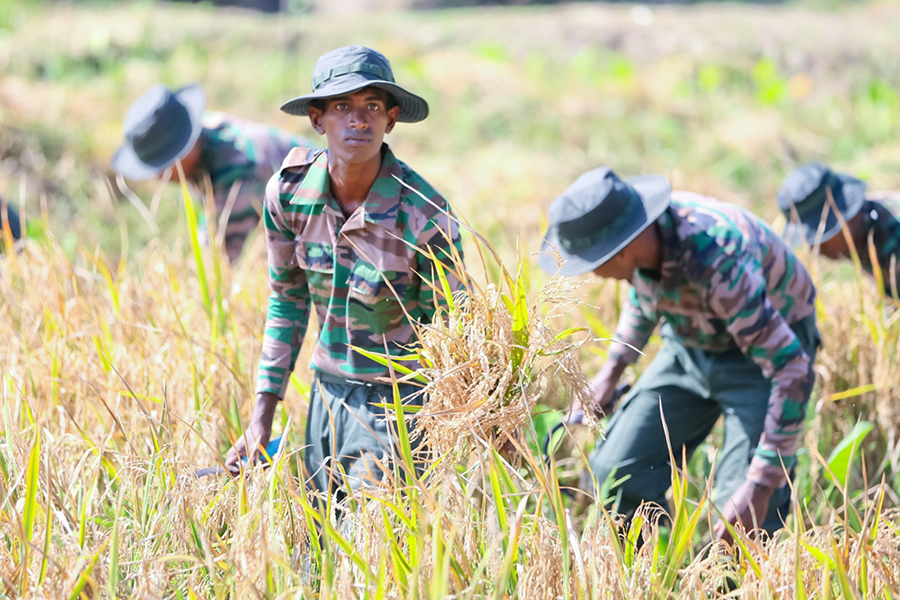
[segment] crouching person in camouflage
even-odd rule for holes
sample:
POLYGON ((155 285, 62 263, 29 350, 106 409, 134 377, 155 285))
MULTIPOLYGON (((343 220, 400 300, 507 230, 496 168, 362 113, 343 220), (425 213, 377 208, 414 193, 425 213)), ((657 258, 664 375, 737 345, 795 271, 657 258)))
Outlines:
POLYGON ((804 239, 812 246, 818 243, 821 254, 833 260, 848 259, 852 253, 842 230, 841 223, 836 214, 837 210, 847 226, 852 244, 860 260, 862 268, 871 275, 875 270, 868 246, 871 239, 883 280, 884 293, 897 299, 900 292, 900 192, 867 194, 867 184, 849 175, 833 172, 824 164, 812 162, 795 169, 785 178, 777 198, 779 206, 788 221, 784 236, 793 242, 804 239), (828 198, 830 193, 833 205, 828 198))
MULTIPOLYGON (((205 179, 209 176, 218 220, 225 217, 224 236, 225 252, 231 262, 237 259, 249 234, 254 230, 259 220, 259 211, 267 182, 293 147, 311 145, 303 137, 287 133, 271 127, 220 113, 204 112, 206 101, 204 92, 198 84, 192 84, 173 91, 162 85, 155 85, 133 103, 124 121, 125 142, 117 151, 112 160, 114 170, 128 179, 144 180, 163 175, 172 175, 171 169, 177 160, 181 161, 185 177, 193 188, 194 198, 206 198, 205 179)), ((201 233, 205 242, 209 242, 205 227, 201 233)))
MULTIPOLYGON (((609 422, 606 440, 600 441, 588 461, 598 484, 614 472, 615 480, 626 479, 615 487, 619 511, 630 515, 644 500, 665 506, 672 469, 659 404, 677 461, 685 449, 688 456, 705 440, 720 416, 724 416, 724 441, 716 463, 716 503, 729 523, 741 522, 747 528, 778 529, 789 508, 788 474, 792 474, 807 403, 814 383, 813 362, 819 341, 814 312, 815 289, 807 272, 778 235, 742 209, 690 192, 671 192, 668 181, 656 175, 622 180, 606 167, 583 174, 551 207, 545 250, 552 244, 565 260, 560 272, 569 277, 592 271, 598 276, 628 281, 632 284, 628 302, 624 306, 607 361, 593 381, 595 397, 588 409, 599 416, 610 410, 618 380, 628 364, 635 362, 657 324, 662 321, 663 345, 609 422)), ((553 256, 543 253, 540 265, 549 272, 558 269, 553 256)), ((718 522, 714 531, 719 538, 731 538, 723 523, 718 522)))
MULTIPOLYGON (((449 257, 451 245, 461 252, 458 226, 449 214, 449 205, 431 186, 397 158, 382 140, 397 122, 419 122, 429 114, 426 101, 395 84, 390 65, 385 56, 368 48, 356 46, 335 50, 319 58, 313 80, 313 92, 285 103, 281 110, 293 115, 308 115, 314 129, 327 137, 328 150, 293 150, 267 188, 264 208, 271 290, 257 388, 257 401, 247 430, 228 453, 225 464, 235 470, 240 457, 255 453, 269 441, 276 404, 284 396, 314 305, 320 330, 310 363, 315 375, 310 397, 305 463, 316 489, 329 493, 356 488, 382 476, 381 466, 394 456, 394 435, 386 417, 394 413, 376 405, 393 400, 392 387, 383 382, 389 370, 352 349, 357 346, 377 353, 408 354, 407 346, 415 342, 413 324, 431 322, 439 296, 432 287, 433 265, 420 251, 431 247, 438 256, 449 257)), ((416 386, 400 385, 401 395, 419 404, 416 386)))

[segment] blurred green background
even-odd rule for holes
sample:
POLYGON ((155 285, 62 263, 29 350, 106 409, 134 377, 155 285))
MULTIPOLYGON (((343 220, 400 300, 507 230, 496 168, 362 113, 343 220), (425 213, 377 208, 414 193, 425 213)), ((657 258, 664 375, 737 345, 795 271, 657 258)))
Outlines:
POLYGON ((209 107, 314 136, 306 121, 279 113, 280 102, 308 89, 315 58, 333 47, 360 42, 381 49, 393 62, 398 80, 429 99, 433 113, 423 124, 398 126, 390 140, 400 157, 424 175, 500 248, 537 247, 545 207, 578 173, 605 162, 624 176, 645 172, 663 173, 676 185, 752 207, 774 221, 774 195, 783 175, 799 162, 818 158, 869 180, 872 188, 900 188, 897 82, 900 78, 900 2, 834 3, 643 5, 584 3, 545 6, 365 11, 366 1, 335 0, 277 15, 185 3, 141 2, 51 2, 0 0, 0 194, 35 215, 45 208, 54 231, 70 252, 79 244, 99 245, 114 261, 123 250, 123 224, 127 229, 131 254, 156 234, 168 243, 184 243, 177 187, 133 186, 158 221, 159 235, 121 194, 110 176, 109 157, 120 141, 122 119, 131 101, 158 80, 172 86, 199 80, 208 92, 209 107))

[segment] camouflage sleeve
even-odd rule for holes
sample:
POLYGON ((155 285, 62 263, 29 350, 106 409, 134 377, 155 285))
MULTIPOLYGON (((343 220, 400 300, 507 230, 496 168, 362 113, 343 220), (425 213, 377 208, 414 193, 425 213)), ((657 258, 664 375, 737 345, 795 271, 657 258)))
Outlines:
POLYGON ((754 261, 731 262, 728 271, 720 271, 715 274, 708 289, 710 307, 725 323, 728 330, 743 353, 757 364, 771 384, 763 433, 752 459, 747 479, 771 487, 781 487, 786 481, 785 468, 791 468, 796 462, 795 454, 803 428, 806 406, 814 382, 813 365, 790 326, 769 301, 761 266, 754 261))
POLYGON ((295 252, 295 235, 286 221, 278 188, 278 173, 270 181, 266 192, 263 210, 269 269, 270 295, 266 319, 262 353, 258 369, 257 394, 267 392, 283 398, 306 332, 310 310, 310 295, 305 272, 297 264, 295 252))
MULTIPOLYGON (((456 268, 453 261, 454 248, 459 257, 463 258, 463 252, 459 226, 452 213, 448 214, 439 213, 429 220, 419 237, 418 246, 424 250, 430 249, 441 263, 451 289, 454 293, 461 288, 461 281, 451 273, 456 268)), ((439 300, 441 296, 434 291, 437 286, 439 290, 441 285, 437 278, 437 274, 432 260, 421 253, 417 253, 417 264, 416 268, 423 280, 420 290, 419 300, 422 311, 421 321, 425 323, 431 322, 437 308, 437 302, 444 303, 439 300)))
POLYGON ((648 341, 659 320, 659 315, 648 316, 642 309, 638 299, 636 289, 632 287, 621 314, 613 337, 615 341, 611 345, 609 352, 609 359, 630 364, 636 362, 642 350, 648 341))

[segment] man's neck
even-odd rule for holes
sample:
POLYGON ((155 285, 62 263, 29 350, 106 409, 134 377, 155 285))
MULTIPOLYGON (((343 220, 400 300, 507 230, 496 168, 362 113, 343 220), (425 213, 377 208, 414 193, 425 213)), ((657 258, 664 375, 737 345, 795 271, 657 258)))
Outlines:
POLYGON ((662 234, 657 223, 654 222, 643 231, 636 239, 640 254, 637 259, 637 267, 644 270, 660 272, 663 260, 663 255, 662 234))
POLYGON ((330 179, 332 194, 341 208, 344 215, 348 217, 354 213, 359 207, 363 205, 378 174, 381 166, 381 158, 379 154, 375 159, 362 163, 351 163, 335 159, 329 156, 328 169, 330 179))
MULTIPOLYGON (((850 230, 852 240, 857 250, 858 254, 864 263, 869 261, 869 257, 868 236, 871 229, 871 222, 867 219, 863 219, 862 210, 847 223, 850 230)), ((844 235, 843 231, 839 231, 838 235, 844 235)))

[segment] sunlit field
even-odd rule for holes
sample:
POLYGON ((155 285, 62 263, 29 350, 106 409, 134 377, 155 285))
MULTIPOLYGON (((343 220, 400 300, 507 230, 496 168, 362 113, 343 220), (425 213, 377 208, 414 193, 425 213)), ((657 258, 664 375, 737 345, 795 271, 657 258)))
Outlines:
MULTIPOLYGON (((0 259, 0 598, 789 598, 887 598, 900 596, 900 380, 898 311, 852 263, 837 265, 798 249, 817 281, 822 348, 796 477, 793 514, 775 538, 762 540, 739 532, 733 549, 711 540, 714 491, 707 486, 722 433, 718 429, 673 476, 669 516, 650 506, 629 524, 593 500, 606 497, 610 482, 588 482, 584 459, 603 427, 562 430, 545 457, 539 443, 601 363, 627 286, 547 278, 534 262, 549 203, 582 171, 606 163, 623 176, 660 172, 679 187, 751 208, 780 229, 774 197, 783 176, 802 161, 821 160, 869 181, 870 189, 900 189, 900 5, 893 2, 638 7, 620 4, 354 14, 263 15, 198 6, 147 3, 47 3, 0 0, 0 196, 22 213, 26 239, 0 259), (195 227, 206 202, 156 182, 126 187, 108 167, 128 104, 153 83, 202 82, 211 107, 315 137, 307 122, 278 112, 280 102, 307 91, 317 56, 352 42, 372 45, 391 58, 399 82, 428 99, 432 116, 418 125, 399 124, 389 140, 396 154, 440 190, 476 233, 464 233, 471 295, 450 301, 443 324, 422 332, 420 382, 433 392, 418 429, 441 459, 417 472, 408 433, 400 426, 401 456, 383 484, 351 496, 347 512, 304 486, 302 457, 309 374, 304 350, 275 423, 287 442, 272 467, 250 469, 245 477, 194 478, 195 469, 217 465, 250 416, 268 294, 264 241, 258 234, 235 266, 196 244, 195 227)), ((627 374, 636 379, 649 356, 627 374)))

